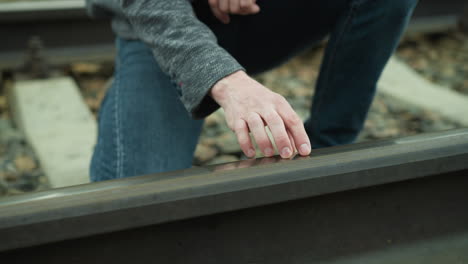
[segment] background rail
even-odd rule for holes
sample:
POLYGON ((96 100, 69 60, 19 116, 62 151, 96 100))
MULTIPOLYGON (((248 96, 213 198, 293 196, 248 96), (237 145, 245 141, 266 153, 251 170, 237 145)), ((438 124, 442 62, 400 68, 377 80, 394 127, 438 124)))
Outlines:
MULTIPOLYGON (((45 1, 0 3, 0 30, 3 41, 0 42, 0 68, 14 68, 23 64, 29 40, 34 36, 39 37, 45 45, 44 54, 50 64, 62 64, 80 60, 112 60, 115 51, 113 45, 114 37, 108 20, 92 20, 87 17, 84 6, 84 0, 68 0, 66 1, 45 1)), ((408 31, 430 31, 456 24, 457 17, 463 13, 464 1, 452 0, 441 1, 437 0, 424 0, 419 3, 408 31)))

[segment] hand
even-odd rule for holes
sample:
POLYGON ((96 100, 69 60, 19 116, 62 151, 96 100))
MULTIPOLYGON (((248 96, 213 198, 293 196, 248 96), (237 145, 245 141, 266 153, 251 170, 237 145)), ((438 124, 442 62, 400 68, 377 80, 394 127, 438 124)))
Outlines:
POLYGON ((311 148, 310 142, 304 128, 302 121, 294 111, 284 97, 270 90, 251 78, 244 71, 238 71, 222 79, 215 84, 211 90, 211 96, 224 110, 227 123, 230 129, 235 132, 241 148, 247 157, 251 158, 255 156, 255 150, 249 136, 249 130, 252 134, 257 144, 265 156, 269 157, 274 155, 273 146, 265 130, 265 124, 269 127, 280 154, 282 158, 290 158, 294 153, 295 148, 299 150, 299 154, 304 156, 310 154, 311 148))
POLYGON ((230 18, 229 14, 246 15, 255 14, 260 11, 260 7, 256 3, 257 0, 208 0, 211 9, 214 15, 223 23, 227 24, 230 22, 230 18))

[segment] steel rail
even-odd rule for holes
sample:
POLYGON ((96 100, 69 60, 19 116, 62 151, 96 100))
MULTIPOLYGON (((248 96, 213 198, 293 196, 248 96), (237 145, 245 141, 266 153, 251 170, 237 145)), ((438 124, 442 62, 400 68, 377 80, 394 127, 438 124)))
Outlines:
MULTIPOLYGON (((246 236, 252 236, 251 232, 259 232, 258 242, 267 243, 268 233, 275 232, 296 247, 306 250, 312 249, 291 240, 305 238, 293 232, 300 232, 294 228, 306 229, 322 239, 346 240, 346 254, 372 248, 372 233, 358 233, 370 241, 352 242, 339 226, 366 224, 370 230, 377 230, 382 234, 374 233, 381 239, 391 235, 383 225, 402 236, 396 245, 401 246, 420 240, 427 236, 435 241, 431 246, 444 248, 448 244, 468 246, 468 238, 463 235, 468 229, 467 190, 468 184, 468 128, 450 131, 413 136, 399 139, 337 147, 315 151, 312 156, 293 160, 283 160, 276 158, 257 159, 206 167, 84 185, 10 197, 0 201, 0 250, 17 257, 34 256, 23 252, 39 252, 79 246, 92 258, 96 241, 105 240, 107 249, 114 247, 118 248, 142 235, 160 234, 161 238, 155 235, 149 240, 160 245, 166 242, 176 248, 167 249, 173 253, 177 251, 177 242, 185 236, 176 232, 190 232, 189 239, 196 240, 208 248, 217 246, 203 240, 203 231, 197 231, 217 219, 222 222, 232 218, 238 219, 249 233, 238 231, 246 236), (332 223, 339 233, 327 234, 303 225, 304 211, 324 210, 324 216, 313 215, 323 221, 332 223), (286 220, 288 226, 281 227, 294 233, 289 238, 278 229, 258 231, 265 219, 257 212, 262 212, 278 225, 274 218, 299 217, 286 220), (345 210, 352 221, 332 218, 336 211, 345 210), (356 220, 351 213, 354 209, 360 215, 356 220), (373 205, 373 201, 382 203, 383 208, 373 205), (371 211, 362 211, 364 207, 373 207, 371 211), (392 221, 404 221, 393 227, 392 221), (337 208, 329 199, 341 204, 337 208), (394 215, 400 209, 406 213, 394 215), (410 224, 419 231, 414 233, 410 224), (175 233, 165 233, 166 228, 175 233), (302 224, 295 227, 296 220, 302 224), (407 198, 415 195, 414 201, 407 198), (147 228, 156 233, 147 233, 147 228), (428 217, 436 219, 434 224, 428 217)), ((238 258, 261 254, 247 251, 250 245, 239 246, 238 258)), ((290 251, 294 260, 303 257, 306 252, 290 251)), ((455 256, 468 260, 468 256, 456 250, 455 256)), ((230 229, 222 230, 229 237, 235 236, 230 229)), ((181 256, 175 263, 183 263, 188 260, 181 256)), ((273 251, 274 245, 258 245, 273 251)), ((416 243, 415 247, 422 251, 424 244, 416 243)), ((217 255, 227 263, 235 263, 217 255)), ((261 261, 252 263, 282 263, 261 261)), ((284 246, 283 242, 273 241, 284 246)), ((156 258, 164 260, 163 255, 156 258)), ((149 246, 142 246, 146 251, 149 246)))
POLYGON ((64 1, 50 0, 48 1, 28 1, 5 3, 0 3, 0 31, 3 39, 0 43, 0 69, 15 69, 22 66, 27 59, 28 45, 32 37, 38 37, 44 45, 43 55, 49 65, 61 65, 76 61, 112 61, 115 53, 113 42, 115 38, 108 20, 91 20, 86 13, 84 0, 68 0, 64 1))
POLYGON ((39 20, 45 20, 68 19, 80 17, 86 17, 85 4, 84 0, 46 0, 42 1, 20 1, 0 3, 0 23, 5 22, 13 22, 15 23, 29 21, 37 22, 39 20))

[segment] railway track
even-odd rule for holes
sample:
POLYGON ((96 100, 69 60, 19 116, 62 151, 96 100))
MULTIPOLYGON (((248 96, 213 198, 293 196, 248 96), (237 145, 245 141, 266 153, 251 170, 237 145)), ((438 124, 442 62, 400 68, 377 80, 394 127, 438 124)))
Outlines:
MULTIPOLYGON (((92 20, 87 17, 84 6, 84 0, 75 0, 59 1, 50 0, 42 1, 0 3, 0 31, 3 39, 0 43, 0 70, 20 67, 27 59, 27 55, 31 39, 34 35, 39 38, 46 47, 41 51, 49 64, 64 64, 76 61, 88 60, 95 61, 112 60, 115 51, 113 43, 114 37, 108 20, 92 20)), ((435 31, 455 25, 463 10, 464 1, 452 0, 424 0, 419 3, 408 32, 435 31)))
MULTIPOLYGON (((18 263, 42 262, 49 263, 142 262, 175 263, 366 263, 468 263, 468 128, 397 139, 316 150, 311 157, 283 160, 276 158, 265 158, 172 172, 77 186, 4 198, 0 202, 0 258, 18 263)), ((63 64, 78 60, 113 60, 113 38, 108 21, 92 21, 86 17, 82 1, 69 0, 59 4, 51 2, 0 4, 0 32, 9 39, 0 43, 0 70, 18 68, 23 64, 30 36, 38 36, 46 46, 41 52, 49 64, 63 64)), ((418 32, 454 24, 463 4, 458 1, 422 0, 410 29, 418 32)))
POLYGON ((437 263, 468 263, 468 128, 390 140, 316 150, 312 156, 288 161, 275 158, 248 160, 226 164, 84 185, 6 198, 0 204, 0 258, 13 260, 17 263, 43 262, 48 263, 128 263, 132 261, 162 263, 437 263))
POLYGON ((114 37, 108 20, 92 20, 87 16, 84 5, 84 0, 73 0, 61 1, 51 0, 44 1, 0 3, 0 33, 6 41, 0 41, 0 69, 14 69, 21 66, 29 59, 27 55, 32 37, 37 37, 42 41, 44 48, 41 52, 42 56, 47 59, 48 64, 55 65, 65 64, 75 61, 85 60, 96 61, 113 60, 114 52, 114 37))

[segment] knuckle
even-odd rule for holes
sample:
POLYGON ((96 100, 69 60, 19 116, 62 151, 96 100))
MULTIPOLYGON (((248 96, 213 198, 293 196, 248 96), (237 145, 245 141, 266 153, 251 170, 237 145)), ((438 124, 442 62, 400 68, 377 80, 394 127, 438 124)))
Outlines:
POLYGON ((252 3, 245 2, 241 2, 240 7, 244 12, 251 13, 253 9, 254 5, 253 7, 252 3))
POLYGON ((298 114, 288 114, 285 118, 285 122, 291 126, 297 126, 302 123, 302 120, 296 115, 298 114))
POLYGON ((279 117, 278 119, 277 113, 276 115, 273 111, 268 111, 263 114, 264 119, 269 123, 273 123, 278 121, 279 117))
POLYGON ((284 124, 282 120, 282 119, 278 116, 272 120, 271 121, 269 124, 270 127, 273 127, 277 129, 285 126, 284 125, 284 124))
POLYGON ((244 126, 243 122, 239 122, 241 121, 237 122, 236 122, 233 127, 234 129, 237 133, 242 133, 240 132, 244 131, 245 125, 244 126))
POLYGON ((244 6, 249 7, 250 7, 255 4, 255 1, 249 0, 242 0, 242 1, 244 5, 244 6))
POLYGON ((248 114, 247 117, 247 122, 250 124, 256 124, 258 120, 258 115, 255 113, 252 112, 248 114))
POLYGON ((228 13, 229 11, 229 6, 225 5, 220 5, 219 8, 219 10, 223 12, 224 13, 228 13))
POLYGON ((227 124, 228 128, 232 131, 236 131, 237 130, 235 126, 236 125, 234 125, 231 123, 227 122, 227 124))
POLYGON ((230 7, 230 12, 233 13, 237 13, 241 10, 240 9, 238 5, 234 5, 230 7))
POLYGON ((276 102, 274 103, 281 104, 287 103, 287 101, 282 95, 275 93, 273 96, 273 100, 276 102))
POLYGON ((209 0, 208 2, 211 7, 217 7, 218 1, 219 0, 209 0))

